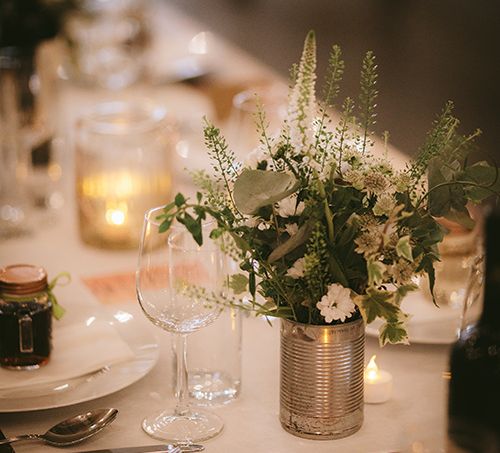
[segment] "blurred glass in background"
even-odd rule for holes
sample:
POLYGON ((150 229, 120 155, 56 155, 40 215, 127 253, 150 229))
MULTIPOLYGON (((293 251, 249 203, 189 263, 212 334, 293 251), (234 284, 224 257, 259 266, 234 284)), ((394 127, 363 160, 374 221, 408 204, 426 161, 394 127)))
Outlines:
POLYGON ((70 78, 84 84, 96 84, 101 87, 114 90, 122 89, 138 81, 143 74, 144 68, 144 52, 150 40, 146 19, 146 2, 142 0, 82 0, 66 15, 64 23, 63 36, 67 44, 66 69, 70 78))
POLYGON ((266 114, 263 119, 267 129, 267 134, 271 137, 276 136, 279 132, 287 113, 287 91, 285 87, 281 85, 269 84, 264 84, 249 88, 235 95, 233 99, 232 108, 228 122, 227 130, 228 140, 238 160, 245 160, 249 153, 260 145, 262 138, 257 125, 259 121, 258 115, 259 109, 266 114))
POLYGON ((53 146, 53 127, 47 103, 41 101, 52 98, 42 94, 47 85, 38 70, 38 49, 42 43, 54 37, 59 30, 60 18, 58 12, 48 7, 42 2, 31 0, 20 2, 5 0, 0 5, 0 218, 0 237, 6 237, 25 233, 34 228, 34 222, 44 222, 44 217, 39 215, 40 211, 44 214, 52 208, 57 209, 62 206, 63 200, 59 185, 62 176, 61 167, 56 157, 58 149, 53 146))

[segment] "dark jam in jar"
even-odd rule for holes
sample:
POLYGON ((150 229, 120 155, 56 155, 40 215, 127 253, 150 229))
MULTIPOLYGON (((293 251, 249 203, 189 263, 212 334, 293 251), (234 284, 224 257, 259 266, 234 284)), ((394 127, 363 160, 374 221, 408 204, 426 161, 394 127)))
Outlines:
POLYGON ((13 265, 0 269, 0 366, 19 369, 32 369, 48 363, 51 350, 52 318, 52 305, 47 292, 47 275, 44 269, 29 265, 13 265))

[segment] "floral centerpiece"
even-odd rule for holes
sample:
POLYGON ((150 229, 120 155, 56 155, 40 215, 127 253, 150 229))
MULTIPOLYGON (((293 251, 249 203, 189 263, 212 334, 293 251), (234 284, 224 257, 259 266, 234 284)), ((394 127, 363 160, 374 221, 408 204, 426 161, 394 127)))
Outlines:
POLYGON ((416 289, 415 277, 427 273, 432 293, 434 282, 434 262, 439 259, 437 246, 446 232, 435 217, 444 217, 471 228, 473 222, 466 207, 469 202, 478 203, 498 191, 498 170, 484 161, 469 165, 467 158, 479 130, 467 136, 460 135, 452 104, 448 103, 435 121, 415 159, 404 168, 395 168, 387 152, 375 154, 372 129, 376 121, 377 75, 374 55, 368 51, 362 62, 359 100, 347 98, 340 104, 341 118, 333 125, 330 113, 339 95, 344 66, 339 46, 332 46, 321 102, 315 96, 316 47, 314 33, 309 32, 300 62, 292 71, 288 113, 279 135, 268 133, 265 111, 261 108, 255 118, 261 139, 258 148, 250 152, 244 163, 238 163, 219 130, 207 120, 204 131, 206 144, 213 163, 215 177, 199 172, 193 176, 200 189, 193 202, 180 194, 164 209, 162 229, 167 231, 174 219, 185 225, 198 243, 202 243, 201 224, 208 215, 217 221, 210 237, 220 237, 226 252, 240 264, 241 273, 231 276, 233 295, 220 302, 254 310, 259 314, 285 318, 310 325, 333 325, 349 322, 362 316, 366 323, 381 318, 380 343, 407 343, 406 314, 401 308, 401 302, 407 293, 416 289), (240 302, 239 294, 248 291, 252 297, 250 304, 240 302))

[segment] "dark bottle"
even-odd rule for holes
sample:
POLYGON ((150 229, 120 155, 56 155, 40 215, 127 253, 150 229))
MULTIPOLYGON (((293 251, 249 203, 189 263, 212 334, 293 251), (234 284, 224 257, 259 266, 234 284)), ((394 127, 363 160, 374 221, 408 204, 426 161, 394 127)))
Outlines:
POLYGON ((47 275, 44 269, 36 266, 26 265, 12 265, 0 269, 0 366, 18 369, 29 369, 36 368, 48 362, 51 350, 52 316, 52 304, 47 291, 47 275))
POLYGON ((478 322, 464 330, 452 350, 450 364, 451 377, 449 389, 448 424, 449 452, 462 452, 495 453, 500 452, 500 212, 493 212, 486 221, 486 255, 485 286, 483 312, 478 322))

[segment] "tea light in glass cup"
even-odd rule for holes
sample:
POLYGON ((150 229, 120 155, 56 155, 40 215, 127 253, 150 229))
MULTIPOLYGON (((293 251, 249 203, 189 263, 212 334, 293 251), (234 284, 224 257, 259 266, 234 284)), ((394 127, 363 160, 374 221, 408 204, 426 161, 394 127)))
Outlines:
POLYGON ((171 188, 171 154, 177 138, 172 122, 168 120, 165 110, 146 101, 136 102, 113 102, 100 104, 78 121, 76 143, 76 183, 80 233, 84 243, 104 248, 133 248, 138 246, 144 212, 152 206, 159 205, 169 199, 171 188))
POLYGON ((364 399, 365 403, 373 404, 378 403, 383 403, 389 400, 392 395, 392 387, 393 379, 391 374, 384 370, 379 369, 375 361, 377 355, 373 355, 370 360, 364 372, 364 399))

